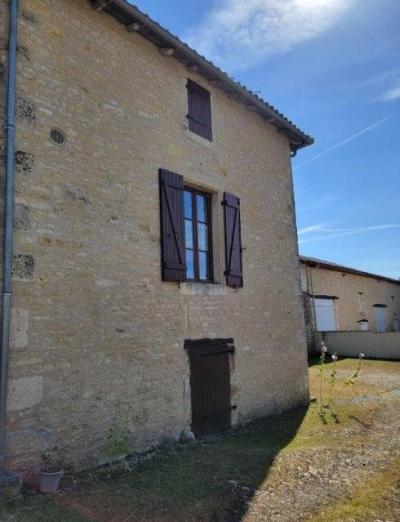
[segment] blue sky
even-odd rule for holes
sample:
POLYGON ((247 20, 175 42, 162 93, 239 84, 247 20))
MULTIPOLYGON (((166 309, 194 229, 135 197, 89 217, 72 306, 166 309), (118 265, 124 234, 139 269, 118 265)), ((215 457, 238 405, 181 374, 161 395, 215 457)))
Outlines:
POLYGON ((136 0, 139 7, 275 106, 315 139, 315 146, 299 151, 293 162, 300 253, 398 278, 400 274, 400 3, 395 0, 240 0, 136 0))

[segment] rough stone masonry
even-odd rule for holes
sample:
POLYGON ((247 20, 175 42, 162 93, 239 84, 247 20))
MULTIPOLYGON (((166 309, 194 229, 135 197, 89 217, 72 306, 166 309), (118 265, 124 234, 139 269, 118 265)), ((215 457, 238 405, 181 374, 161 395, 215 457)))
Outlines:
MULTIPOLYGON (((21 0, 18 27, 16 158, 16 213, 10 375, 8 409, 8 468, 19 469, 37 463, 42 452, 55 446, 65 450, 69 460, 79 467, 103 462, 107 434, 112 424, 130 432, 131 451, 140 451, 190 429, 191 415, 189 366, 184 339, 233 338, 236 349, 231 368, 231 403, 236 405, 233 423, 289 408, 308 399, 305 338, 302 312, 289 145, 288 138, 257 115, 194 72, 190 72, 173 57, 162 56, 153 44, 136 33, 128 33, 122 24, 104 12, 96 12, 86 0, 21 0), (163 283, 160 276, 160 223, 158 169, 162 167, 183 175, 188 182, 212 193, 215 284, 163 283), (241 200, 244 288, 227 288, 224 279, 224 242, 221 200, 224 190, 237 195, 241 200), (188 77, 211 92, 213 139, 212 143, 187 130, 187 84, 188 77), (51 140, 50 131, 56 130, 65 140, 51 140)), ((0 118, 3 132, 6 80, 7 0, 0 0, 0 118)), ((0 135, 1 176, 4 180, 4 135, 0 135)))

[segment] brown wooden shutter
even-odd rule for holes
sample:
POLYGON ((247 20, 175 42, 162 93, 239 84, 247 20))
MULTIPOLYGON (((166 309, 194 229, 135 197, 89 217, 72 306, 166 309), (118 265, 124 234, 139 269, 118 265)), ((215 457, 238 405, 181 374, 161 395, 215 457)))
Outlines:
POLYGON ((183 207, 184 189, 183 178, 182 176, 160 168, 159 174, 160 192, 161 243, 162 259, 162 279, 165 281, 173 281, 177 282, 186 280, 186 275, 184 223, 184 212, 183 207))
POLYGON ((212 142, 211 106, 210 93, 208 91, 189 79, 187 84, 188 94, 188 111, 189 129, 195 133, 212 142))
POLYGON ((223 205, 224 209, 225 237, 226 269, 225 273, 227 285, 236 288, 243 287, 242 259, 241 228, 240 217, 240 201, 238 197, 228 193, 224 193, 223 205))

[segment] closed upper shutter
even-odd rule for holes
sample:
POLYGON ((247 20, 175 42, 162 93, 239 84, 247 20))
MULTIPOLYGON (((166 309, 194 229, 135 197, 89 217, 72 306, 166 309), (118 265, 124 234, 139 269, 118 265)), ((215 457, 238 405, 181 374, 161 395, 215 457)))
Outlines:
POLYGON ((189 79, 187 84, 188 96, 188 113, 189 129, 195 133, 212 142, 211 108, 210 94, 208 91, 189 79))
POLYGON ((224 193, 223 205, 224 209, 225 237, 226 269, 225 273, 227 285, 236 288, 243 287, 242 261, 241 228, 240 217, 240 202, 239 198, 228 193, 224 193))
POLYGON ((184 244, 184 227, 183 196, 184 190, 183 177, 179 175, 160 168, 159 174, 160 194, 161 241, 162 259, 162 279, 165 281, 186 281, 186 268, 184 244))

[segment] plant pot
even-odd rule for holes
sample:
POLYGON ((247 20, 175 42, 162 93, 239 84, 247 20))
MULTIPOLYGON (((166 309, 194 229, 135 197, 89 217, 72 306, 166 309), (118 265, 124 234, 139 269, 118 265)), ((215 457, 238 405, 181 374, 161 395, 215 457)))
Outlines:
POLYGON ((39 476, 39 489, 41 493, 52 493, 58 490, 59 484, 64 473, 63 470, 56 472, 50 472, 40 471, 39 476))

